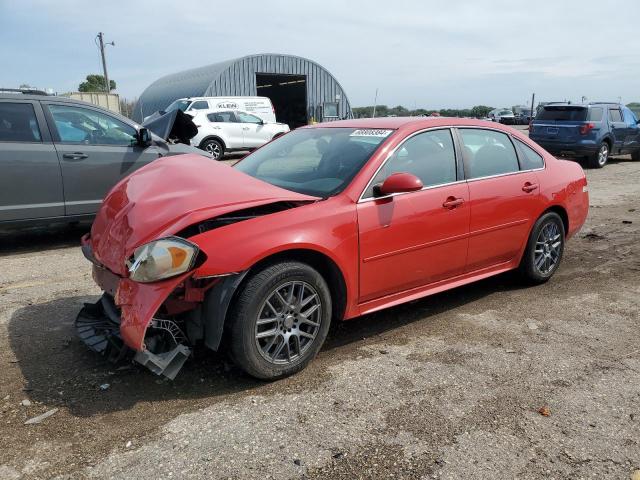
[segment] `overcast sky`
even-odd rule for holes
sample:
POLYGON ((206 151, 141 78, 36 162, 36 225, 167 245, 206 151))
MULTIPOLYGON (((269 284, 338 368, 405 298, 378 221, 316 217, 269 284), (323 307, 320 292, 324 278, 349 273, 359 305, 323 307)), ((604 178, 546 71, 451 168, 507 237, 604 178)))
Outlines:
POLYGON ((153 80, 170 73, 254 53, 288 53, 310 58, 327 68, 343 86, 353 106, 373 105, 375 90, 379 89, 378 104, 433 108, 481 105, 508 106, 528 102, 533 91, 539 100, 579 100, 583 94, 592 100, 640 101, 640 0, 415 0, 369 1, 323 0, 216 1, 192 0, 113 0, 97 2, 63 0, 35 1, 0 0, 0 87, 16 87, 22 83, 63 92, 74 90, 88 73, 102 73, 99 52, 94 42, 97 31, 105 31, 107 40, 117 44, 107 50, 109 76, 117 82, 117 92, 127 98, 136 98, 153 80))

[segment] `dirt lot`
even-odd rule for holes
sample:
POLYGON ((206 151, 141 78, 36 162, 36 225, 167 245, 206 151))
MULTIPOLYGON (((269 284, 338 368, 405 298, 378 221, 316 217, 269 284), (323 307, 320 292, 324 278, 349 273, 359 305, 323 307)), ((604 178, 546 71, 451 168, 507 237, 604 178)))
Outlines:
POLYGON ((614 161, 603 170, 588 172, 593 204, 587 226, 569 243, 561 269, 549 284, 533 288, 519 287, 508 274, 336 326, 320 356, 306 371, 292 378, 267 385, 242 375, 216 355, 192 361, 174 382, 166 382, 137 367, 114 368, 90 352, 75 338, 71 322, 83 302, 96 300, 98 293, 77 243, 86 226, 0 235, 0 478, 308 478, 546 478, 627 479, 640 465, 640 163, 614 161), (59 409, 40 424, 24 425, 25 420, 53 409, 59 409))

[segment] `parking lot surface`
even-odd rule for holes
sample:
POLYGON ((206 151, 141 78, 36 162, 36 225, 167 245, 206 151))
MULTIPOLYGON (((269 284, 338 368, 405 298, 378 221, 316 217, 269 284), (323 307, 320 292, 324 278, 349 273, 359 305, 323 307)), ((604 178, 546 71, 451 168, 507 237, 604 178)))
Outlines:
POLYGON ((98 293, 77 243, 86 225, 0 234, 0 478, 308 478, 463 478, 626 479, 640 466, 640 163, 614 159, 604 169, 588 171, 592 207, 586 226, 568 243, 561 269, 547 285, 525 288, 507 274, 335 326, 318 358, 302 374, 274 383, 262 383, 245 376, 218 355, 203 356, 189 362, 174 382, 165 381, 136 366, 112 366, 88 350, 74 335, 72 320, 84 302, 96 301, 98 293), (25 421, 51 410, 55 412, 38 424, 24 425, 25 421))

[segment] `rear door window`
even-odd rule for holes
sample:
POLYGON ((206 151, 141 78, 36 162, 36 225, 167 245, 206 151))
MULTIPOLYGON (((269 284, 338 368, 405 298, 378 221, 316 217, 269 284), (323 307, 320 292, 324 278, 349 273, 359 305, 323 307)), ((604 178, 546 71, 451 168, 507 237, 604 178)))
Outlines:
POLYGON ((33 105, 29 103, 18 103, 0 102, 0 141, 9 142, 41 142, 42 140, 33 105))
POLYGON ((522 170, 527 170, 543 168, 544 166, 544 162, 543 157, 539 154, 532 148, 524 143, 516 139, 515 140, 522 154, 521 157, 521 166, 522 170))
POLYGON ((588 117, 588 121, 598 122, 602 120, 603 116, 603 108, 601 107, 593 107, 589 109, 588 117))
POLYGON ((206 115, 210 122, 229 123, 233 123, 237 122, 235 114, 232 112, 229 111, 225 112, 217 112, 206 115))
POLYGON ((519 164, 514 146, 509 138, 506 134, 492 130, 480 129, 468 129, 464 128, 459 130, 462 140, 465 157, 467 164, 467 175, 469 179, 492 176, 515 172, 519 171, 519 164))
POLYGON ((609 119, 613 122, 622 122, 622 118, 621 111, 618 109, 610 109, 609 112, 609 119))

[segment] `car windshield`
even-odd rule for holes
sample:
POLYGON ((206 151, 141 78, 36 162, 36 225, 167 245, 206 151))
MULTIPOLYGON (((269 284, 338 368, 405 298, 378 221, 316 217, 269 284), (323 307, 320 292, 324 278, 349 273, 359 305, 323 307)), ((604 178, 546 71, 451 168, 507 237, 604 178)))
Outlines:
POLYGON ((180 110, 184 112, 187 109, 191 102, 186 100, 177 100, 173 102, 166 108, 165 112, 170 112, 174 110, 180 110))
POLYGON ((266 145, 236 164, 235 168, 251 176, 276 186, 300 193, 325 198, 335 195, 343 190, 371 157, 378 147, 393 131, 389 129, 359 129, 338 127, 340 128, 307 128, 296 130, 266 145))
POLYGON ((553 107, 544 107, 538 114, 536 118, 537 120, 558 121, 586 121, 587 109, 583 107, 561 106, 555 106, 553 107))
POLYGON ((511 115, 514 113, 510 110, 504 110, 499 112, 499 115, 511 115))

